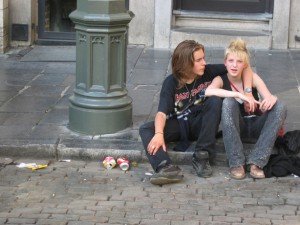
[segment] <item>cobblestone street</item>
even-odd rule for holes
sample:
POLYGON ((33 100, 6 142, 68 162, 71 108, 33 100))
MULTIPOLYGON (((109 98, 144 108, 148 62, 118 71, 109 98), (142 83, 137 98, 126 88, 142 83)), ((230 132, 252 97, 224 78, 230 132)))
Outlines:
POLYGON ((105 169, 101 162, 91 161, 51 162, 47 168, 36 170, 15 167, 21 162, 43 164, 48 162, 31 159, 19 159, 2 165, 0 173, 0 188, 1 192, 0 199, 0 224, 23 224, 88 225, 113 224, 160 224, 179 225, 183 224, 196 225, 235 225, 239 224, 250 225, 300 225, 300 180, 292 176, 281 178, 273 178, 258 180, 250 178, 240 181, 229 179, 227 167, 213 167, 214 173, 212 178, 204 179, 196 176, 191 166, 187 165, 181 166, 185 176, 183 182, 176 184, 157 186, 150 184, 147 174, 153 172, 148 164, 141 163, 136 167, 132 167, 126 172, 122 171, 117 167, 111 170, 105 169))

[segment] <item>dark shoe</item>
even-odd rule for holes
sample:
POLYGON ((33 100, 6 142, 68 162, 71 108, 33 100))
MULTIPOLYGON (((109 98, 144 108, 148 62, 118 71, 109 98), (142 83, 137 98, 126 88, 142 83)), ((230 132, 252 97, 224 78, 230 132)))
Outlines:
POLYGON ((150 181, 152 184, 159 185, 173 183, 180 182, 183 178, 182 172, 180 168, 177 166, 169 164, 161 168, 159 172, 156 173, 151 176, 150 181))
POLYGON ((230 169, 230 174, 231 178, 241 180, 239 179, 244 179, 246 175, 245 172, 244 166, 240 166, 238 167, 234 167, 230 169))
POLYGON ((202 151, 194 153, 192 161, 193 168, 194 168, 198 176, 201 177, 206 178, 211 177, 212 173, 212 169, 209 162, 209 156, 207 151, 202 151))
POLYGON ((252 178, 261 179, 265 178, 265 175, 263 169, 262 169, 257 166, 253 164, 251 165, 250 166, 250 175, 252 178))

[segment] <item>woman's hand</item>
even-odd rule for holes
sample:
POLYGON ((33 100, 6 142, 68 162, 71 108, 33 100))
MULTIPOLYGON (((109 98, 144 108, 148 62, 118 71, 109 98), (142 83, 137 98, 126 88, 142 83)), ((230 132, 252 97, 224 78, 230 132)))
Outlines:
POLYGON ((161 146, 166 153, 166 147, 164 139, 164 134, 160 132, 157 132, 153 137, 147 147, 147 150, 150 155, 155 155, 159 148, 160 148, 161 146))
POLYGON ((244 104, 245 111, 248 113, 252 113, 251 112, 253 113, 256 109, 257 108, 257 104, 259 104, 259 102, 255 100, 255 99, 252 94, 252 92, 245 92, 244 95, 247 96, 249 101, 245 101, 244 104))
POLYGON ((273 106, 274 106, 278 99, 277 96, 271 94, 271 95, 263 100, 260 104, 260 109, 263 111, 271 110, 273 106))
MULTIPOLYGON (((260 104, 260 102, 259 102, 253 98, 252 94, 250 98, 248 97, 250 96, 246 96, 246 95, 239 92, 238 93, 239 98, 243 100, 245 105, 247 104, 252 107, 255 105, 255 108, 257 104, 260 104)), ((250 112, 254 112, 254 110, 252 111, 247 111, 250 112)))

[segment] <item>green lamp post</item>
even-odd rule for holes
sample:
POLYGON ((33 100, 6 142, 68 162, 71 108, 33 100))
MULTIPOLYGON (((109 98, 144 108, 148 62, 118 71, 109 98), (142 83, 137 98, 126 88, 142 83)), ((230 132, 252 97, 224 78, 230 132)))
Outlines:
POLYGON ((126 87, 127 28, 128 24, 132 18, 126 9, 124 0, 77 0, 77 9, 69 15, 75 25, 76 35, 76 80, 74 94, 70 97, 69 116, 69 128, 80 133, 93 135, 113 133, 127 128, 132 125, 132 100, 128 95, 126 87))

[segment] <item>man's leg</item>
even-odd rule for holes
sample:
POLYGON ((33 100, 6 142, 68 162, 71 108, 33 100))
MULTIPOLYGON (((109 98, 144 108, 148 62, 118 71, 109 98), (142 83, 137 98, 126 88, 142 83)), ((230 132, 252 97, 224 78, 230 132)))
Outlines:
POLYGON ((203 177, 210 177, 212 174, 212 170, 209 163, 209 157, 214 158, 215 154, 215 149, 216 135, 219 126, 221 114, 222 101, 220 97, 211 96, 203 103, 201 111, 199 113, 194 119, 191 125, 191 134, 198 135, 195 147, 195 151, 193 157, 193 166, 196 171, 197 175, 203 177))
MULTIPOLYGON (((171 164, 171 160, 167 152, 163 151, 161 146, 155 155, 150 155, 147 150, 148 145, 155 134, 154 121, 145 124, 140 127, 139 131, 145 151, 151 165, 155 173, 150 179, 151 184, 161 184, 172 183, 177 182, 182 180, 183 176, 180 168, 171 164)), ((167 120, 166 125, 164 130, 164 134, 165 142, 167 142, 179 140, 180 136, 178 121, 175 119, 167 120)))

